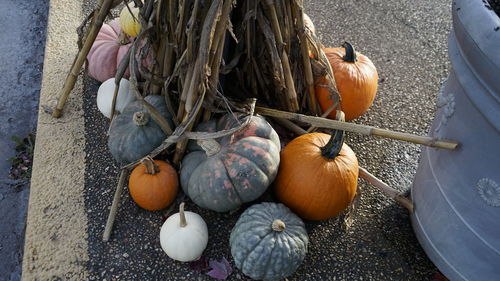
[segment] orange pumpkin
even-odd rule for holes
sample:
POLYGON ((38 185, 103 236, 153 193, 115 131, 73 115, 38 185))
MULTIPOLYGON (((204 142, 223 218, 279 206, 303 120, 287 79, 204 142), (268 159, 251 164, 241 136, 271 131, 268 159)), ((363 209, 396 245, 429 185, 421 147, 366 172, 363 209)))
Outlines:
MULTIPOLYGON (((378 74, 375 66, 369 58, 355 51, 351 44, 347 43, 343 43, 343 48, 325 48, 323 49, 330 63, 341 99, 341 107, 347 121, 353 120, 367 111, 374 101, 378 86, 378 74)), ((326 86, 327 82, 326 78, 322 77, 317 81, 315 89, 317 99, 322 111, 326 111, 333 103, 330 92, 326 86)), ((336 114, 335 110, 329 114, 328 118, 335 119, 336 114)))
POLYGON ((178 176, 175 169, 170 165, 164 161, 158 160, 153 160, 150 158, 145 158, 132 172, 129 179, 129 191, 133 200, 141 207, 147 210, 153 211, 162 209, 171 204, 176 197, 179 187, 178 180, 178 176))
POLYGON ((318 220, 327 219, 337 215, 347 208, 354 198, 357 189, 358 167, 358 161, 353 151, 346 144, 342 144, 341 140, 343 132, 331 137, 327 134, 319 133, 311 133, 300 136, 293 140, 282 150, 279 171, 275 182, 274 189, 277 198, 286 205, 295 213, 305 219, 318 220))

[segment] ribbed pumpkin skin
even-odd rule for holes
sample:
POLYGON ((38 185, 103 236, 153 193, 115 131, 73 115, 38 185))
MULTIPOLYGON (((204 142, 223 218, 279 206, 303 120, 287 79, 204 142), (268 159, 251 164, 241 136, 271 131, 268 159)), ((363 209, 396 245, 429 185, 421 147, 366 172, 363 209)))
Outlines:
POLYGON ((264 202, 250 207, 241 215, 233 229, 230 236, 230 241, 231 253, 237 267, 246 275, 256 280, 280 280, 293 274, 297 269, 304 259, 307 252, 308 244, 309 239, 304 224, 300 218, 290 211, 287 207, 282 204, 264 202), (272 229, 272 224, 277 219, 283 221, 286 227, 283 231, 279 232, 272 229))
MULTIPOLYGON (((345 52, 345 48, 323 48, 327 56, 334 73, 335 80, 341 99, 341 107, 347 121, 353 120, 366 112, 372 104, 375 98, 378 86, 378 74, 376 68, 369 58, 356 51, 357 61, 353 63, 344 61, 345 52)), ((327 84, 326 78, 320 78, 316 84, 316 96, 322 110, 325 111, 333 104, 333 100, 330 98, 330 94, 327 88, 320 86, 327 84)), ((333 110, 328 117, 334 119, 337 113, 333 110)))
POLYGON ((353 199, 357 190, 358 162, 354 152, 344 143, 338 156, 331 160, 321 155, 321 148, 330 140, 330 135, 321 133, 309 133, 301 136, 291 141, 281 152, 281 162, 279 172, 274 185, 274 191, 279 200, 287 206, 295 213, 304 219, 319 220, 326 219, 336 216, 346 209, 353 199))
MULTIPOLYGON (((125 107, 122 113, 115 117, 111 125, 109 132, 108 147, 115 160, 121 164, 128 164, 145 156, 161 144, 163 140, 167 137, 163 132, 158 124, 150 116, 148 124, 141 126, 134 125, 133 118, 134 113, 139 112, 148 112, 139 101, 134 101, 125 107)), ((144 98, 160 112, 160 113, 168 122, 172 129, 174 127, 170 115, 166 107, 164 97, 151 95, 144 98)))
MULTIPOLYGON (((87 56, 88 74, 92 77, 101 82, 103 82, 110 78, 114 77, 116 73, 118 65, 127 52, 131 45, 126 38, 127 42, 120 42, 119 35, 121 33, 120 24, 117 18, 107 24, 103 24, 97 36, 95 41, 90 50, 87 56)), ((123 78, 129 77, 129 71, 127 70, 123 78)))
POLYGON ((133 200, 141 207, 147 210, 153 211, 163 209, 172 203, 178 192, 178 178, 177 173, 173 167, 164 161, 158 160, 154 160, 154 162, 159 168, 159 172, 153 175, 148 173, 145 165, 143 164, 138 165, 132 172, 129 179, 129 191, 133 200))
MULTIPOLYGON (((216 140, 221 146, 221 150, 215 155, 208 157, 203 149, 194 142, 190 142, 188 148, 191 152, 185 156, 182 162, 181 177, 181 186, 184 191, 198 206, 219 212, 226 212, 237 208, 243 203, 253 201, 263 194, 274 179, 278 171, 280 143, 278 135, 274 130, 262 117, 254 116, 247 127, 234 134, 216 140)), ((213 132, 238 126, 232 114, 228 114, 217 120, 213 120, 200 124, 195 131, 213 132)))

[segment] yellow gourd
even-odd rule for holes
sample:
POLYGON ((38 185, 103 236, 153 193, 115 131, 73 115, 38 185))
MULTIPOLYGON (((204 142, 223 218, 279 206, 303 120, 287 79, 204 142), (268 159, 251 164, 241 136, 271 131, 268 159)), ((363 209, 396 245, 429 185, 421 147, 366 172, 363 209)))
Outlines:
POLYGON ((133 7, 129 6, 130 10, 130 12, 126 5, 124 6, 120 13, 119 19, 121 28, 124 33, 131 37, 136 37, 139 33, 141 28, 138 20, 139 18, 139 11, 140 11, 138 7, 133 7))

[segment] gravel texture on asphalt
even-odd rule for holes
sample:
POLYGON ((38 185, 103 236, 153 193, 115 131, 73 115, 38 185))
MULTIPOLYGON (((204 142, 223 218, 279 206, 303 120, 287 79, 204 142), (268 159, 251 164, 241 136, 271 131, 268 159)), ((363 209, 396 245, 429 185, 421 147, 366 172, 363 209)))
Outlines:
MULTIPOLYGON (((361 52, 370 57, 378 69, 380 78, 378 94, 370 111, 353 122, 399 131, 423 135, 427 133, 436 108, 434 102, 441 84, 448 72, 447 41, 451 20, 448 1, 357 1, 353 0, 341 1, 316 0, 306 2, 306 11, 312 18, 320 38, 326 46, 338 46, 344 41, 349 41, 361 52)), ((110 122, 98 112, 95 102, 96 94, 99 83, 90 78, 85 78, 84 104, 86 145, 85 202, 88 218, 89 268, 91 280, 211 280, 208 276, 194 271, 186 264, 172 261, 163 252, 159 243, 159 233, 166 211, 150 212, 140 209, 131 199, 126 188, 122 196, 111 240, 105 244, 101 239, 118 177, 118 168, 108 151, 106 132, 110 122)), ((306 222, 310 240, 309 251, 304 262, 289 280, 431 280, 438 271, 426 256, 414 236, 407 211, 396 203, 386 198, 377 190, 360 179, 359 184, 362 191, 360 205, 351 228, 343 230, 342 216, 321 222, 306 222)), ((361 165, 396 189, 408 193, 418 162, 420 146, 392 140, 348 134, 347 141, 357 155, 361 165)), ((230 232, 243 208, 231 214, 220 214, 198 208, 188 199, 186 209, 200 214, 206 220, 209 230, 209 243, 204 255, 218 260, 225 256, 234 267, 228 244, 230 232)), ((243 280, 248 279, 236 269, 228 280, 243 280)), ((262 200, 268 200, 273 196, 267 193, 262 200)), ((83 7, 89 10, 90 3, 83 7)))

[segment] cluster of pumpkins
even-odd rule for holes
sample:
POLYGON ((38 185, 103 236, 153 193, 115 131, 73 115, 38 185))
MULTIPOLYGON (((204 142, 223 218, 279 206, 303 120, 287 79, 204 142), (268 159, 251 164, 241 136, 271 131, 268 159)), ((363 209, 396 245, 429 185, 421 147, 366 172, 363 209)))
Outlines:
MULTIPOLYGON (((131 197, 141 207, 148 210, 159 210, 167 207, 175 200, 180 186, 185 194, 198 206, 218 212, 228 212, 239 208, 242 204, 256 200, 271 186, 280 203, 269 202, 256 204, 245 210, 232 230, 229 243, 235 264, 245 275, 258 280, 274 280, 284 278, 294 273, 307 253, 308 238, 302 218, 312 220, 323 220, 336 216, 348 207, 356 193, 358 173, 358 163, 354 152, 345 144, 338 148, 326 146, 332 136, 321 133, 309 133, 292 140, 282 151, 279 136, 269 123, 261 116, 252 116, 247 126, 234 134, 216 139, 193 140, 188 143, 188 153, 183 157, 179 178, 176 170, 166 161, 152 159, 146 156, 167 137, 160 127, 130 91, 130 83, 125 79, 121 79, 116 105, 119 114, 115 116, 109 130, 108 147, 115 160, 123 165, 141 159, 141 163, 131 173, 128 186, 131 197)), ((138 11, 124 7, 119 19, 103 26, 89 54, 88 61, 89 75, 102 82, 97 95, 97 106, 106 117, 111 118, 111 106, 115 85, 114 74, 127 45, 140 32, 140 26, 135 20, 138 11), (101 64, 108 64, 106 72, 101 64)), ((347 120, 351 120, 363 114, 373 102, 377 89, 378 75, 374 65, 367 57, 355 52, 351 44, 345 44, 343 48, 324 48, 325 52, 330 61, 341 98, 341 105, 347 120)), ((207 225, 199 215, 185 211, 183 202, 179 212, 169 217, 161 228, 160 235, 161 246, 168 256, 179 261, 192 261, 200 257, 208 242, 207 225)), ((193 131, 214 132, 234 128, 248 116, 235 114, 227 114, 198 125, 193 131)), ((323 110, 328 109, 333 103, 324 78, 317 81, 316 90, 317 98, 323 110)), ((149 95, 145 99, 174 127, 173 121, 162 96, 149 95)), ((313 31, 314 27, 307 17, 305 26, 313 31)), ((329 117, 334 118, 336 113, 332 112, 329 117)))

